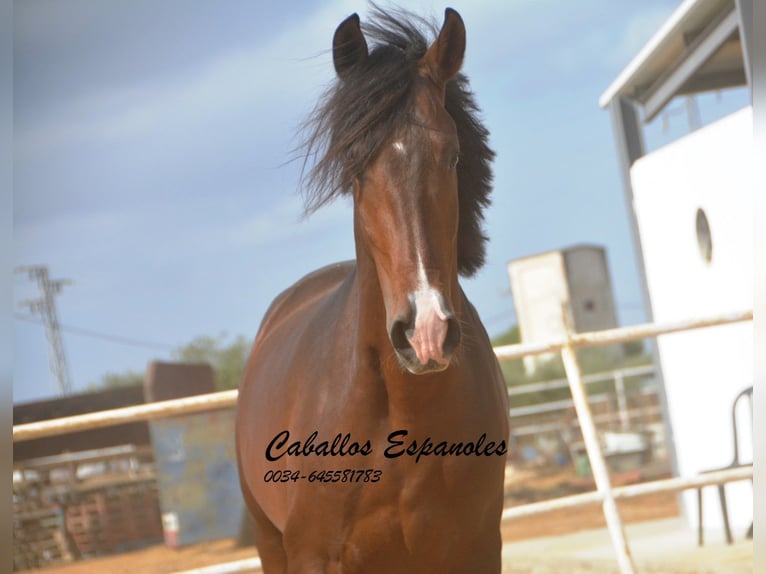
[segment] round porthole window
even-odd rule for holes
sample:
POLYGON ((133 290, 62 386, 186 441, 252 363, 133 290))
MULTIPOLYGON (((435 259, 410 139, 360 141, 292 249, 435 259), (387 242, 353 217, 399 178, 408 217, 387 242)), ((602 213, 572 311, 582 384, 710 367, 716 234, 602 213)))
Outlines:
POLYGON ((701 256, 706 263, 710 263, 712 258, 712 242, 710 228, 708 219, 703 209, 699 208, 696 214, 696 233, 699 250, 701 256))

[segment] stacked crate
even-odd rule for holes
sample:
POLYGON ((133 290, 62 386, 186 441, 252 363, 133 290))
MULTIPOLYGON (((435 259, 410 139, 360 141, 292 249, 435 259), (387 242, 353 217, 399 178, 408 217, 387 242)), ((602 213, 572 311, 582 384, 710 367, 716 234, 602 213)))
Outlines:
POLYGON ((38 480, 15 483, 13 492, 14 510, 13 520, 14 542, 13 562, 15 571, 36 568, 69 562, 81 557, 97 556, 134 549, 154 543, 162 542, 163 536, 156 480, 152 473, 147 476, 121 476, 97 477, 95 481, 71 485, 51 485, 47 475, 38 480))
POLYGON ((67 507, 66 512, 66 527, 79 553, 84 557, 104 554, 106 550, 107 531, 109 527, 109 519, 103 494, 98 492, 94 492, 84 497, 82 501, 67 507))
POLYGON ((14 504, 13 526, 14 538, 13 567, 16 571, 63 563, 73 560, 74 556, 65 534, 64 523, 64 513, 60 506, 44 501, 35 488, 20 492, 14 490, 13 496, 14 504))
POLYGON ((161 541, 163 536, 160 513, 155 484, 150 483, 138 483, 115 486, 83 494, 79 503, 68 506, 66 513, 66 526, 80 554, 85 557, 124 551, 161 541))

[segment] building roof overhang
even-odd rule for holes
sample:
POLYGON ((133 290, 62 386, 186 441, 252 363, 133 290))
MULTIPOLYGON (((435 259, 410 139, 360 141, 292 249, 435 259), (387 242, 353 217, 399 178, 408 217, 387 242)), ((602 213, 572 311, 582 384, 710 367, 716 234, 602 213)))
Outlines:
POLYGON ((673 97, 746 85, 747 80, 739 30, 738 15, 735 0, 685 0, 599 98, 599 106, 607 108, 616 97, 626 98, 644 106, 645 121, 650 121, 673 97))

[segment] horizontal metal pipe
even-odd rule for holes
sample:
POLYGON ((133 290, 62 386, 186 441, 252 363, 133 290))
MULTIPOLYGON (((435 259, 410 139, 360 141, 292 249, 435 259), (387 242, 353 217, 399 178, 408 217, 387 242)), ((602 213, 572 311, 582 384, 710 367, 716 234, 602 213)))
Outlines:
POLYGON ((101 411, 18 425, 13 427, 13 441, 16 442, 54 435, 99 428, 144 420, 152 420, 175 415, 192 413, 234 406, 237 400, 238 390, 228 390, 219 392, 101 411))
MULTIPOLYGON (((582 376, 584 384, 593 384, 597 382, 607 382, 614 381, 616 377, 620 376, 624 378, 642 376, 653 376, 655 371, 653 365, 645 365, 643 366, 620 369, 582 376)), ((569 388, 568 380, 565 378, 548 381, 535 383, 531 383, 515 386, 509 389, 509 396, 517 395, 540 391, 551 390, 562 388, 569 388)))
MULTIPOLYGON (((717 326, 752 320, 754 313, 750 310, 745 312, 732 313, 708 318, 677 321, 659 324, 645 324, 585 333, 572 333, 569 343, 573 347, 578 348, 596 346, 603 346, 620 343, 701 328, 717 326)), ((504 360, 518 359, 530 355, 558 352, 568 343, 566 337, 558 340, 538 343, 529 343, 501 346, 494 349, 498 358, 504 360)))
POLYGON ((175 574, 231 574, 237 572, 244 572, 262 569, 261 559, 257 557, 247 558, 225 563, 214 564, 214 565, 176 572, 175 574))
MULTIPOLYGON (((753 473, 752 465, 697 475, 692 477, 678 477, 620 487, 612 488, 612 496, 616 499, 625 499, 663 492, 678 492, 694 488, 743 480, 752 479, 753 473)), ((508 508, 503 511, 502 520, 506 520, 569 508, 598 504, 603 501, 603 495, 596 491, 580 494, 508 508)))
POLYGON ((737 481, 752 479, 753 475, 753 466, 745 466, 696 475, 692 477, 679 477, 624 486, 614 489, 614 496, 618 499, 624 499, 662 492, 678 492, 694 488, 720 484, 737 481))
MULTIPOLYGON (((546 403, 521 407, 517 407, 509 409, 510 416, 513 418, 518 418, 532 415, 566 410, 573 405, 572 399, 563 399, 559 401, 550 401, 546 403)), ((597 395, 590 395, 588 398, 590 403, 598 403, 607 401, 614 394, 599 394, 597 395)), ((604 419, 603 415, 595 415, 593 420, 612 420, 611 415, 604 419)), ((642 409, 632 409, 633 412, 642 409)))
MULTIPOLYGON (((13 426, 13 441, 16 442, 71 432, 103 427, 142 420, 151 420, 168 416, 232 406, 236 404, 238 390, 229 390, 215 393, 115 409, 13 426)), ((663 334, 751 320, 753 315, 752 311, 743 312, 703 319, 689 320, 663 324, 648 324, 572 335, 571 344, 574 347, 596 346, 652 337, 663 334)), ((566 338, 559 341, 543 343, 513 345, 498 347, 494 349, 499 359, 513 359, 528 355, 560 351, 566 344, 566 338)))
MULTIPOLYGON (((512 425, 511 434, 512 437, 518 437, 533 434, 554 432, 559 433, 563 426, 561 422, 552 422, 548 423, 542 423, 522 425, 512 425)), ((630 419, 645 417, 651 415, 656 415, 662 412, 660 406, 650 406, 646 407, 628 409, 626 413, 630 419)), ((593 419, 595 423, 614 423, 618 422, 618 416, 607 413, 594 415, 593 419)), ((572 426, 578 426, 576 421, 572 421, 572 426)))

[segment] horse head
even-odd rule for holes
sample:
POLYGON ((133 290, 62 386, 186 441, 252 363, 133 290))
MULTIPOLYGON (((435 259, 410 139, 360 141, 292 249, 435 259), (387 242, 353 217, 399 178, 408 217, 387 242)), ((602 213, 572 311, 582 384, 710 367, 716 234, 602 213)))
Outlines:
MULTIPOLYGON (((465 47, 465 27, 457 12, 448 8, 438 37, 417 62, 403 112, 406 117, 392 129, 362 172, 352 178, 356 243, 362 244, 374 263, 385 308, 387 334, 400 364, 413 374, 437 372, 448 368, 459 347, 461 332, 455 305, 459 299, 458 254, 459 205, 457 168, 460 155, 460 143, 455 122, 445 107, 446 85, 461 69, 465 47)), ((365 81, 359 70, 373 64, 357 17, 356 13, 339 24, 333 40, 334 66, 341 81, 365 81)))

